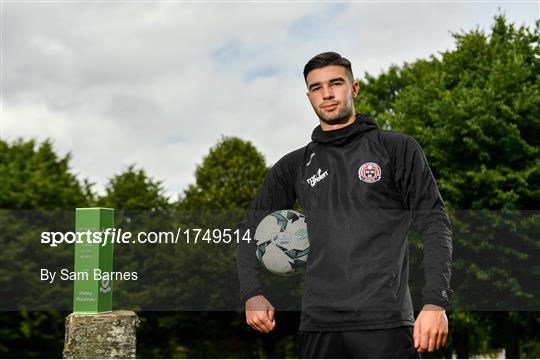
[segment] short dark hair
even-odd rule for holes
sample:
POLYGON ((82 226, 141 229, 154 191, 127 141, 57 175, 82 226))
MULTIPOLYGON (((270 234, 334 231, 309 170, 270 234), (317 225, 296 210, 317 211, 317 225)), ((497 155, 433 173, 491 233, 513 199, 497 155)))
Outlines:
POLYGON ((350 61, 339 54, 335 52, 325 52, 317 55, 310 59, 305 66, 303 72, 304 78, 307 84, 307 77, 309 73, 313 70, 321 68, 332 65, 336 65, 344 67, 352 81, 353 77, 352 67, 350 61))

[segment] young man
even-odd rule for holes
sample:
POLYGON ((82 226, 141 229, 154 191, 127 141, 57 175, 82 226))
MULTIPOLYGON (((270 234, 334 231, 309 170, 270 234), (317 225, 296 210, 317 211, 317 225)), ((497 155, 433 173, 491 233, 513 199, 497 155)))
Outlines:
MULTIPOLYGON (((275 164, 265 179, 239 228, 252 234, 262 218, 275 210, 291 208, 297 198, 304 209, 308 224, 310 248, 306 270, 299 337, 301 358, 364 358, 419 357, 418 352, 437 350, 446 343, 448 324, 445 309, 449 304, 452 293, 449 287, 452 248, 450 223, 441 196, 420 145, 410 136, 396 132, 381 130, 368 116, 355 114, 354 100, 359 90, 358 81, 354 81, 350 62, 335 52, 318 54, 305 65, 304 72, 308 98, 321 123, 313 132, 311 143, 286 155, 275 164), (418 229, 424 242, 425 284, 423 291, 423 308, 415 322, 408 281, 408 251, 407 234, 411 224, 418 229)), ((236 247, 241 297, 246 304, 246 322, 255 329, 267 333, 275 327, 274 308, 266 298, 258 280, 259 266, 255 253, 255 240, 249 243, 244 241, 236 247)))

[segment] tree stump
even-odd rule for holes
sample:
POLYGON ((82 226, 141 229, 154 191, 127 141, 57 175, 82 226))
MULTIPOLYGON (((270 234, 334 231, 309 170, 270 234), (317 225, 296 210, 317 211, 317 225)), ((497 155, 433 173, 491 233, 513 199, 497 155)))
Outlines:
POLYGON ((73 313, 66 317, 65 326, 65 340, 63 354, 63 358, 135 358, 136 354, 136 329, 139 325, 139 319, 133 311, 119 310, 106 313, 92 314, 87 314, 73 313))

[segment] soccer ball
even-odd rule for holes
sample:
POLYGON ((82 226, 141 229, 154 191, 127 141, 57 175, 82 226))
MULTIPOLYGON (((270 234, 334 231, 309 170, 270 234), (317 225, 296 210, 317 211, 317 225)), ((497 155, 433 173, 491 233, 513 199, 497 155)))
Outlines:
POLYGON ((272 213, 264 218, 257 227, 254 238, 257 242, 256 256, 264 268, 277 275, 288 276, 300 273, 306 264, 309 249, 309 245, 306 220, 305 216, 298 212, 291 210, 280 210, 272 213))

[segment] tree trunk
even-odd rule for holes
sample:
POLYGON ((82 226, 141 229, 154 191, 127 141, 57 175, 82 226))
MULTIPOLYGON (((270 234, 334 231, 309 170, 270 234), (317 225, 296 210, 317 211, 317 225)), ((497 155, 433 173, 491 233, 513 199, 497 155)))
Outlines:
POLYGON ((518 329, 513 322, 510 316, 510 312, 506 312, 504 320, 504 340, 505 352, 506 358, 515 359, 520 358, 518 329))
POLYGON ((469 338, 466 329, 461 329, 461 331, 456 332, 455 335, 455 348, 456 354, 458 359, 468 359, 470 350, 469 349, 469 338))

